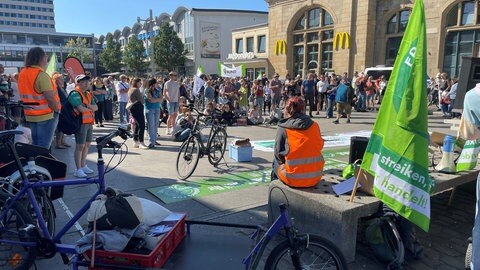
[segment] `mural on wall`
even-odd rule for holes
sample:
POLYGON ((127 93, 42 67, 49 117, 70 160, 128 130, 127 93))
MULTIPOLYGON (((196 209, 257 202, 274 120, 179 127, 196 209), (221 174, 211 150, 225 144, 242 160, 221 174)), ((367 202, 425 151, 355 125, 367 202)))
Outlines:
POLYGON ((216 23, 204 22, 200 22, 200 29, 201 51, 201 58, 210 58, 221 59, 220 33, 220 24, 216 23))

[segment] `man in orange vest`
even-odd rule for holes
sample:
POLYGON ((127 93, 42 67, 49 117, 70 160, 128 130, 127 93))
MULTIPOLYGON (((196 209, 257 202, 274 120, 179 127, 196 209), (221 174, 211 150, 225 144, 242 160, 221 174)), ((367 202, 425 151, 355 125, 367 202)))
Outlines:
POLYGON ((288 100, 284 110, 285 119, 279 121, 274 152, 275 156, 272 175, 272 180, 278 178, 287 185, 293 187, 311 187, 316 185, 321 179, 323 175, 324 159, 322 153, 324 143, 318 124, 305 114, 305 102, 301 97, 295 96, 288 100))
POLYGON ((90 77, 86 75, 82 74, 76 76, 75 79, 76 86, 72 93, 69 95, 68 100, 77 113, 82 114, 82 124, 79 130, 75 134, 76 147, 75 148, 74 157, 76 166, 76 170, 74 174, 75 177, 83 178, 87 177, 87 174, 91 174, 95 172, 87 166, 86 161, 88 150, 92 140, 94 119, 94 112, 98 109, 94 99, 93 100, 92 95, 88 90, 90 77))
POLYGON ((25 66, 20 72, 18 80, 18 87, 20 98, 23 102, 30 103, 34 103, 37 105, 30 105, 24 108, 25 119, 32 132, 32 143, 41 147, 50 148, 58 121, 58 114, 61 108, 60 100, 55 87, 52 83, 51 79, 48 74, 44 72, 47 62, 47 56, 41 47, 33 47, 27 54, 25 62, 25 66))

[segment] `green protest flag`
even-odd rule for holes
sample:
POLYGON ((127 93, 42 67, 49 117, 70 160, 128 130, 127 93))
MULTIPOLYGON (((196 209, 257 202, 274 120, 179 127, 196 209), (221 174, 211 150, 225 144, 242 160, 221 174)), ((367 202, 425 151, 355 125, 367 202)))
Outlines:
POLYGON ((429 144, 426 80, 426 47, 426 30, 423 0, 416 0, 406 28, 388 85, 362 162, 362 169, 375 176, 374 185, 374 193, 380 200, 399 214, 424 230, 428 232, 430 221, 430 195, 434 189, 434 181, 430 179, 428 168, 428 142, 429 144))
POLYGON ((52 53, 52 54, 48 63, 47 67, 45 71, 49 76, 51 76, 56 72, 58 71, 58 63, 56 53, 52 53))
POLYGON ((200 64, 197 68, 196 76, 200 77, 200 75, 205 74, 204 68, 203 68, 200 64))

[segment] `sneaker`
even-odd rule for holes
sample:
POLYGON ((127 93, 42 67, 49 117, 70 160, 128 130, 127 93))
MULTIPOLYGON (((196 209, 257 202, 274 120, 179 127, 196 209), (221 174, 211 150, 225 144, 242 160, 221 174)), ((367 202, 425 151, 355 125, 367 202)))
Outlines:
POLYGON ((339 124, 339 122, 340 121, 336 120, 332 122, 335 124, 339 124))
POLYGON ((83 170, 81 169, 77 169, 74 174, 75 177, 82 178, 86 178, 87 176, 83 170))
POLYGON ((97 127, 100 127, 100 125, 98 124, 94 125, 97 127))
POLYGON ((84 173, 88 174, 92 174, 95 172, 91 169, 90 169, 87 165, 82 168, 82 169, 84 173))
POLYGON ((136 148, 139 148, 140 145, 139 142, 134 142, 134 146, 132 147, 136 148))
POLYGON ((349 118, 348 120, 347 118, 346 123, 350 123, 351 122, 349 118))
POLYGON ((152 143, 148 145, 148 149, 152 149, 155 148, 155 144, 152 144, 152 143))
POLYGON ((100 127, 104 127, 103 123, 100 123, 99 127, 100 125, 100 127))
POLYGON ((150 148, 143 143, 140 143, 139 146, 140 149, 148 149, 150 148))

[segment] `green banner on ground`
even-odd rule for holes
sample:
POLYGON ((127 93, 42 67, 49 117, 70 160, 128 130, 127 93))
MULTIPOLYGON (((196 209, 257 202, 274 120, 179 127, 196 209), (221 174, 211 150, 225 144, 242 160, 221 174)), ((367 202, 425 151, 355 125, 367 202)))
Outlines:
POLYGON ((186 183, 181 183, 146 189, 165 203, 171 203, 204 196, 220 193, 266 184, 270 181, 270 177, 271 169, 267 170, 263 170, 237 173, 235 174, 226 174, 222 177, 202 179, 198 181, 186 183))
MULTIPOLYGON (((226 192, 245 188, 255 186, 267 184, 270 182, 271 174, 271 169, 246 172, 242 172, 234 174, 225 174, 221 177, 203 179, 193 182, 172 184, 148 189, 146 190, 148 191, 165 203, 170 203, 226 192)), ((333 169, 343 169, 347 163, 349 152, 349 148, 342 148, 338 149, 323 150, 323 155, 326 160, 324 168, 325 171, 333 169)))
POLYGON ((426 80, 426 65, 427 57, 426 30, 423 0, 416 0, 405 31, 384 98, 373 129, 362 163, 362 168, 375 176, 374 187, 375 196, 399 214, 426 231, 429 231, 430 215, 430 194, 434 188, 434 182, 430 179, 428 169, 428 126, 426 80))

